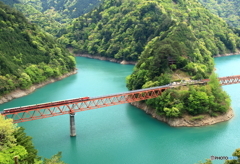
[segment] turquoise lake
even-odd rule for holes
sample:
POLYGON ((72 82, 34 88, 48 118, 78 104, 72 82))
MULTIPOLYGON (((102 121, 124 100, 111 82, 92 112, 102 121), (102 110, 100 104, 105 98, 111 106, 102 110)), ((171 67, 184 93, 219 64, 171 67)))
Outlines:
MULTIPOLYGON (((177 128, 158 121, 143 111, 128 104, 125 104, 76 113, 75 119, 76 123, 77 137, 70 137, 69 120, 69 115, 65 115, 21 123, 18 125, 24 127, 27 134, 33 137, 33 143, 41 156, 48 158, 60 151, 62 152, 62 160, 69 164, 194 164, 203 161, 211 156, 231 156, 235 149, 240 147, 240 92, 240 84, 233 84, 235 85, 223 86, 224 90, 230 95, 235 116, 230 121, 204 127, 185 127, 177 128)), ((133 65, 122 65, 110 62, 80 57, 76 57, 77 63, 78 73, 62 80, 45 86, 39 89, 27 96, 0 105, 0 110, 6 108, 61 100, 87 96, 92 97, 127 91, 125 79, 133 70, 133 65)), ((219 76, 240 75, 240 55, 215 58, 216 70, 219 76)), ((213 163, 224 163, 224 161, 213 161, 213 163)))

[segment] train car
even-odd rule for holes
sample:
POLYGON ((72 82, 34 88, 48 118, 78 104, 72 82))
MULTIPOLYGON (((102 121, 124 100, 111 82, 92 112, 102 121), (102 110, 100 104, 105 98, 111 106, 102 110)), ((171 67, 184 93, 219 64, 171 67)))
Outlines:
POLYGON ((43 108, 47 106, 46 104, 37 104, 36 107, 39 108, 43 108))
POLYGON ((39 108, 39 105, 36 104, 36 105, 23 106, 14 108, 10 108, 4 109, 5 114, 6 113, 17 112, 31 110, 38 108, 39 108))
POLYGON ((37 108, 36 105, 28 105, 30 106, 25 106, 21 107, 22 112, 23 111, 27 110, 31 110, 37 108))
POLYGON ((14 108, 10 108, 4 109, 4 113, 9 113, 14 112, 23 111, 24 109, 23 108, 25 107, 18 107, 14 108))
POLYGON ((38 104, 36 104, 36 108, 45 108, 53 106, 60 105, 62 104, 62 101, 58 101, 54 102, 50 102, 38 104))
POLYGON ((91 98, 89 97, 82 97, 80 98, 73 99, 69 101, 68 102, 68 103, 81 102, 79 101, 89 100, 91 98))
POLYGON ((74 99, 64 100, 64 103, 67 104, 77 102, 79 101, 79 98, 74 99))
POLYGON ((54 101, 56 102, 51 102, 50 105, 53 106, 61 105, 65 103, 64 101, 54 101))
POLYGON ((41 108, 45 108, 53 106, 63 105, 76 102, 82 101, 90 99, 90 97, 84 97, 80 98, 73 99, 58 101, 54 102, 50 102, 44 103, 33 105, 18 107, 14 108, 10 108, 4 109, 3 113, 6 113, 17 112, 31 110, 41 108))
POLYGON ((91 98, 89 97, 82 97, 81 100, 89 100, 91 98))
MULTIPOLYGON (((49 103, 46 104, 48 105, 44 107, 47 107, 52 106, 65 105, 66 104, 78 102, 90 99, 90 97, 83 97, 81 98, 69 99, 65 100, 57 101, 49 103)), ((41 105, 43 104, 38 104, 41 105)), ((41 107, 43 107, 42 105, 41 107)))
POLYGON ((18 109, 20 108, 6 108, 8 109, 4 109, 4 113, 7 113, 14 112, 18 109))
POLYGON ((70 99, 66 100, 60 101, 56 103, 53 104, 55 105, 62 105, 66 104, 73 103, 85 100, 87 100, 91 97, 83 97, 81 98, 70 99))

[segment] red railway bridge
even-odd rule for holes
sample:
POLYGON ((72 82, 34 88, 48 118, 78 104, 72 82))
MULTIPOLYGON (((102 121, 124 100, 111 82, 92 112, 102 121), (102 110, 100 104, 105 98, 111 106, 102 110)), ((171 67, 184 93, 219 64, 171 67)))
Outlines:
MULTIPOLYGON (((58 101, 26 106, 5 109, 0 113, 7 118, 12 118, 14 123, 18 123, 22 122, 29 121, 51 117, 67 114, 70 114, 70 136, 76 136, 74 116, 76 112, 80 112, 93 109, 105 107, 110 106, 144 100, 158 97, 161 93, 167 89, 185 85, 190 85, 203 84, 207 83, 210 79, 205 79, 201 80, 195 80, 176 83, 172 83, 167 85, 149 88, 136 90, 103 96, 95 97, 85 97, 67 100, 58 101)), ((219 79, 221 85, 228 85, 233 84, 240 83, 240 75, 233 76, 221 77, 219 79)))

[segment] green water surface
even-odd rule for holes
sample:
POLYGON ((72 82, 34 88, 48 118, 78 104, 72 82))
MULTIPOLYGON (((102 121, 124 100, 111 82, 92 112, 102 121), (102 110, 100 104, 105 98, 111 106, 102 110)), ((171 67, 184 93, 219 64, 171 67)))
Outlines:
MULTIPOLYGON (((28 135, 32 136, 35 147, 39 150, 39 155, 48 158, 59 151, 61 151, 63 156, 63 161, 69 164, 192 164, 205 159, 213 155, 218 156, 230 156, 235 149, 240 147, 240 116, 240 84, 224 86, 224 88, 231 97, 235 116, 231 121, 205 127, 183 127, 179 128, 171 127, 164 123, 158 121, 148 115, 143 111, 128 104, 124 104, 110 107, 96 109, 77 113, 75 118, 77 131, 77 137, 70 137, 69 122, 69 115, 65 115, 21 123, 19 125, 25 127, 28 135)), ((78 73, 69 77, 41 88, 29 95, 4 104, 0 105, 0 110, 11 107, 27 105, 87 96, 91 97, 127 91, 125 84, 125 77, 131 73, 133 69, 133 65, 124 65, 80 57, 77 57, 77 63, 78 73)), ((228 57, 215 58, 217 72, 219 76, 240 75, 240 56, 230 56, 228 57)), ((212 163, 223 163, 223 161, 215 161, 212 163)))

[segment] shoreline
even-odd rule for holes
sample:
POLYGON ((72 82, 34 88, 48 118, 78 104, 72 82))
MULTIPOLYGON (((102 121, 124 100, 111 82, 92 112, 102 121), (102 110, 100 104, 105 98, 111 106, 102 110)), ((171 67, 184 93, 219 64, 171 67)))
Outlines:
POLYGON ((11 92, 0 97, 0 104, 2 104, 10 101, 14 99, 22 97, 28 95, 33 92, 37 89, 42 87, 46 85, 63 79, 69 76, 77 73, 77 70, 76 69, 72 71, 60 76, 61 77, 54 78, 50 78, 47 80, 43 82, 37 84, 33 84, 29 89, 22 90, 24 89, 18 89, 11 91, 11 92))
MULTIPOLYGON (((100 56, 96 56, 88 54, 74 54, 74 56, 84 57, 94 59, 106 61, 117 63, 125 65, 136 65, 137 62, 131 61, 122 60, 118 60, 113 58, 111 58, 100 56)), ((234 53, 220 54, 213 56, 213 58, 223 57, 228 56, 240 55, 240 50, 238 50, 238 51, 234 53)))
MULTIPOLYGON (((155 109, 152 109, 145 104, 138 102, 134 102, 130 104, 140 109, 145 111, 146 113, 150 115, 154 118, 162 122, 164 122, 173 127, 193 127, 206 126, 216 124, 218 123, 227 121, 233 118, 234 116, 234 114, 232 108, 231 108, 224 114, 222 114, 216 117, 211 117, 208 115, 204 115, 204 119, 191 121, 190 119, 194 116, 186 115, 181 118, 168 118, 164 116, 161 116, 156 113, 155 109)), ((98 56, 93 56, 89 54, 75 54, 73 55, 78 56, 85 57, 95 59, 108 61, 123 64, 136 64, 136 62, 133 62, 129 63, 124 61, 120 61, 115 59, 98 56)), ((231 53, 213 56, 213 58, 218 57, 231 56, 236 55, 240 55, 240 51, 239 51, 235 53, 231 53)))
POLYGON ((119 60, 112 58, 105 57, 99 56, 95 56, 88 54, 73 54, 76 56, 85 57, 93 59, 103 60, 104 61, 108 61, 121 64, 124 65, 134 65, 138 62, 131 61, 119 60))
POLYGON ((240 55, 240 50, 238 50, 238 51, 234 53, 220 54, 213 56, 213 58, 221 57, 228 56, 240 55))
MULTIPOLYGON (((145 104, 138 102, 129 103, 138 108, 143 110, 148 114, 149 114, 154 118, 160 121, 164 122, 173 127, 191 127, 204 126, 211 125, 222 122, 230 120, 234 115, 232 108, 228 109, 230 110, 224 114, 220 115, 216 117, 205 116, 205 118, 201 120, 190 121, 189 119, 193 116, 191 116, 187 115, 182 118, 166 118, 168 117, 158 115, 155 111, 156 110, 149 107, 145 104)), ((69 76, 77 73, 76 68, 75 70, 65 74, 57 78, 51 78, 41 83, 32 85, 29 89, 24 90, 20 89, 17 89, 7 94, 0 97, 0 104, 2 104, 10 101, 16 98, 19 98, 30 94, 36 90, 37 89, 42 87, 46 85, 63 79, 69 76)), ((87 54, 74 54, 74 56, 86 57, 88 58, 101 60, 113 62, 121 64, 127 64, 134 65, 138 62, 133 62, 129 61, 121 60, 99 56, 94 56, 87 54)), ((240 51, 239 51, 235 53, 230 53, 221 55, 213 56, 214 58, 217 57, 229 56, 236 55, 240 55, 240 51)))
POLYGON ((146 112, 146 114, 148 114, 152 116, 154 118, 162 122, 164 122, 173 127, 196 127, 212 125, 218 123, 227 121, 233 118, 234 116, 234 114, 232 108, 231 108, 224 114, 219 115, 216 117, 212 117, 208 115, 204 115, 204 118, 200 120, 196 120, 192 121, 191 118, 194 116, 186 115, 185 115, 181 118, 168 118, 164 116, 158 115, 155 109, 149 107, 145 104, 140 102, 134 102, 130 104, 146 112))

